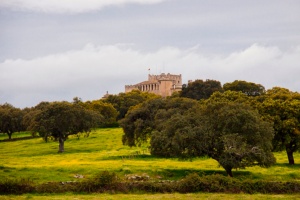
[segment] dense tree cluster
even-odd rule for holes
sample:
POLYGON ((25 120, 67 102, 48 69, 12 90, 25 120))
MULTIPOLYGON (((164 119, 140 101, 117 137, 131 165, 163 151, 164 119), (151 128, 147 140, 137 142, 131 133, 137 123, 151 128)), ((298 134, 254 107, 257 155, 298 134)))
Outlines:
POLYGON ((150 137, 150 149, 152 155, 167 157, 174 157, 189 158, 203 156, 207 156, 217 160, 230 176, 232 176, 232 169, 239 168, 244 168, 248 166, 257 165, 268 167, 275 163, 275 159, 272 153, 273 128, 271 123, 262 120, 258 112, 248 105, 243 103, 224 101, 214 101, 210 99, 202 104, 195 100, 182 98, 168 98, 170 99, 150 100, 129 111, 125 118, 120 123, 124 130, 123 142, 130 146, 139 145, 143 141, 147 141, 150 137))
POLYGON ((26 108, 22 110, 11 105, 7 104, 0 106, 0 132, 8 134, 10 140, 14 132, 21 131, 31 131, 34 136, 37 132, 47 142, 49 137, 51 137, 59 141, 59 152, 64 152, 64 142, 68 137, 70 135, 84 133, 88 133, 92 128, 115 125, 118 113, 114 107, 111 104, 103 102, 100 100, 82 102, 79 98, 75 97, 73 103, 65 102, 42 102, 31 108, 26 108))
POLYGON ((76 96, 72 102, 42 102, 31 108, 20 109, 8 104, 0 105, 0 133, 7 134, 10 140, 13 133, 18 131, 29 130, 47 140, 50 136, 59 141, 59 151, 64 152, 64 142, 69 135, 87 132, 96 127, 109 127, 119 125, 123 128, 124 132, 122 139, 124 145, 137 146, 149 141, 151 154, 156 156, 190 158, 202 156, 208 156, 218 161, 228 174, 232 176, 232 169, 256 165, 267 167, 274 164, 275 160, 271 151, 286 151, 289 163, 294 165, 293 153, 300 150, 300 94, 284 88, 275 87, 266 91, 261 84, 237 80, 231 83, 225 83, 222 88, 220 81, 210 80, 196 80, 183 86, 182 91, 167 98, 163 98, 157 95, 136 90, 128 93, 121 93, 117 95, 110 95, 104 99, 84 102, 76 96))

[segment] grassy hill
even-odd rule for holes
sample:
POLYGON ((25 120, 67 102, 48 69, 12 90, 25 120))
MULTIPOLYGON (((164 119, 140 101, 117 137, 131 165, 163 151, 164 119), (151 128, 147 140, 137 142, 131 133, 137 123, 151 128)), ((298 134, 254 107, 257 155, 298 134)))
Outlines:
MULTIPOLYGON (((121 178, 128 174, 147 174, 153 179, 164 179, 173 180, 179 179, 192 172, 196 172, 200 174, 225 174, 224 170, 218 166, 217 161, 207 158, 199 158, 192 161, 185 161, 174 159, 157 158, 150 155, 148 151, 147 146, 130 148, 122 145, 121 139, 124 131, 120 128, 112 129, 98 129, 90 133, 89 137, 81 136, 79 139, 75 136, 70 137, 65 143, 65 152, 61 154, 57 153, 58 147, 58 142, 52 141, 46 142, 39 138, 9 142, 0 142, 1 151, 0 158, 0 179, 5 179, 30 178, 35 182, 40 183, 55 181, 73 181, 78 180, 75 175, 80 174, 86 179, 93 176, 98 173, 105 170, 117 173, 121 178)), ((251 167, 233 172, 235 177, 239 179, 244 179, 249 178, 257 180, 284 181, 300 180, 300 175, 299 171, 300 165, 300 153, 295 154, 295 161, 297 164, 293 166, 287 164, 286 153, 275 153, 277 160, 277 164, 270 168, 251 167)))

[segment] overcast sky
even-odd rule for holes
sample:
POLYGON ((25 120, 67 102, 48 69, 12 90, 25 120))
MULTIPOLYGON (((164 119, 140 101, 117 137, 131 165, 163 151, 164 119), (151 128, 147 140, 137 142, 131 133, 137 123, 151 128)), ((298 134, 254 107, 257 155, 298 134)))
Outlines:
POLYGON ((73 97, 80 97, 83 101, 99 99, 107 92, 117 94, 124 91, 124 85, 146 81, 149 67, 151 74, 167 73, 182 74, 184 84, 189 80, 202 79, 219 80, 222 84, 236 80, 244 80, 261 84, 268 89, 277 86, 300 92, 300 0, 142 0, 0 0, 0 105, 6 102, 21 108, 34 106, 42 101, 72 101, 73 97))

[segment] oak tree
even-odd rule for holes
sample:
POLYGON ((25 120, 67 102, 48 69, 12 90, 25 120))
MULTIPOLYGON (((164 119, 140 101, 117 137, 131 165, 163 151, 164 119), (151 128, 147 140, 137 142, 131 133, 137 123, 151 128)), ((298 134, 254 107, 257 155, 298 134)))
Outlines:
POLYGON ((300 149, 300 93, 292 92, 287 89, 278 87, 274 87, 266 92, 266 95, 264 95, 264 101, 260 104, 259 109, 262 115, 267 119, 273 122, 274 125, 275 135, 273 142, 274 151, 280 151, 285 150, 287 154, 289 164, 295 164, 293 153, 300 149))
POLYGON ((201 80, 197 80, 189 82, 188 85, 184 85, 181 92, 180 91, 180 96, 183 97, 190 98, 198 100, 203 99, 208 99, 214 92, 219 91, 223 91, 222 87, 220 82, 215 80, 209 80, 209 79, 205 81, 201 80))
POLYGON ((8 139, 12 139, 12 134, 15 132, 24 130, 24 126, 23 128, 22 123, 23 114, 22 110, 11 105, 6 103, 7 104, 0 105, 0 133, 4 133, 8 135, 8 139))
POLYGON ((235 80, 235 81, 230 83, 226 83, 223 85, 223 89, 226 91, 230 90, 233 91, 239 91, 249 96, 257 96, 261 95, 265 93, 265 87, 260 84, 258 84, 241 80, 235 80))
POLYGON ((59 141, 59 148, 58 152, 64 152, 64 142, 69 135, 76 134, 84 132, 90 132, 92 128, 96 127, 101 117, 97 112, 85 109, 85 108, 78 104, 74 104, 67 102, 51 102, 53 103, 44 104, 42 109, 35 116, 34 121, 34 125, 32 126, 32 130, 38 132, 42 136, 51 136, 59 141))
POLYGON ((220 165, 224 168, 229 176, 233 176, 232 169, 243 168, 250 166, 257 165, 264 167, 268 167, 275 163, 275 159, 271 151, 272 147, 273 130, 271 124, 262 120, 257 112, 247 105, 239 103, 212 103, 205 105, 197 106, 181 114, 177 113, 165 120, 161 129, 153 132, 151 139, 150 149, 152 154, 159 156, 189 158, 203 156, 208 156, 218 161, 220 165))

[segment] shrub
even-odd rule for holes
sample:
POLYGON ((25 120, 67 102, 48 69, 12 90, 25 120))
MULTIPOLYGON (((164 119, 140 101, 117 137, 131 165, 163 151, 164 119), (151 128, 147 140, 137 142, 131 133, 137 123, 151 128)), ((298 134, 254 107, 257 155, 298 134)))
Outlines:
POLYGON ((33 192, 35 188, 32 181, 30 179, 20 178, 22 179, 14 180, 7 179, 5 180, 0 182, 0 194, 20 194, 33 192))
POLYGON ((80 191, 87 192, 105 192, 118 190, 122 191, 126 191, 125 187, 124 189, 124 184, 121 182, 119 177, 113 172, 104 171, 95 175, 92 179, 85 181, 80 184, 80 191))
POLYGON ((71 181, 63 182, 50 182, 41 184, 34 186, 33 182, 29 179, 9 180, 0 181, 0 194, 19 194, 36 192, 37 193, 55 193, 78 192, 97 192, 101 193, 104 192, 113 193, 117 192, 122 193, 133 193, 137 192, 154 193, 167 193, 178 192, 182 193, 205 192, 239 193, 243 192, 244 193, 283 194, 300 193, 300 182, 295 181, 291 182, 282 182, 245 179, 247 180, 240 180, 217 174, 216 175, 200 176, 196 173, 189 174, 186 177, 179 181, 170 181, 166 180, 162 181, 145 180, 137 181, 126 181, 122 180, 113 172, 103 171, 92 178, 81 182, 75 182, 71 181))

